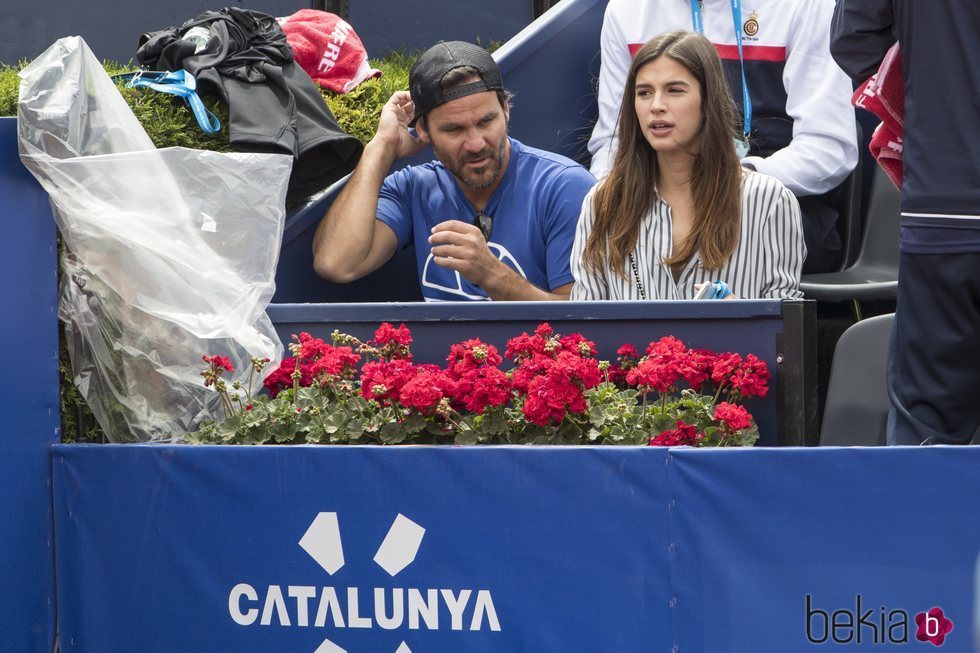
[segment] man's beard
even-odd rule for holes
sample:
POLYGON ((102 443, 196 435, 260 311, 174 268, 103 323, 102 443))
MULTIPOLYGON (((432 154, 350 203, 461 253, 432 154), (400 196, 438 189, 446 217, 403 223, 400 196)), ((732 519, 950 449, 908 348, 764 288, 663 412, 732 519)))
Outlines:
POLYGON ((461 182, 472 189, 479 190, 491 187, 498 181, 502 168, 508 142, 506 133, 501 139, 498 149, 495 153, 492 148, 488 147, 475 154, 468 154, 454 161, 450 161, 438 150, 434 151, 437 159, 461 182), (488 162, 482 167, 482 172, 474 173, 466 169, 466 162, 480 159, 488 156, 488 162))

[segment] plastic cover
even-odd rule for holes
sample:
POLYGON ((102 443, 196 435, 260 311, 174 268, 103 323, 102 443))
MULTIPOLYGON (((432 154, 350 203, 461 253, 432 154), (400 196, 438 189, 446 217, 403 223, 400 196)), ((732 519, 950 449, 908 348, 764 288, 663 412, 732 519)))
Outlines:
POLYGON ((225 154, 180 148, 156 149, 107 74, 81 37, 68 37, 58 41, 21 72, 18 132, 21 159, 48 192, 67 250, 63 258, 59 315, 64 323, 76 383, 111 441, 176 441, 207 417, 219 417, 218 393, 202 385, 203 354, 228 355, 236 371, 225 375, 228 385, 248 378, 251 357, 280 360, 283 348, 265 309, 271 299, 284 221, 284 199, 292 161, 287 155, 248 153, 225 154))

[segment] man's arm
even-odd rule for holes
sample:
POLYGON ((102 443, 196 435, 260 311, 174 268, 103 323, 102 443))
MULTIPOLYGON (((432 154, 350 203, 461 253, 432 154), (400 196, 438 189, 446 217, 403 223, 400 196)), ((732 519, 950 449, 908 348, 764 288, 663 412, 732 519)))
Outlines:
POLYGON ((439 265, 456 271, 469 281, 481 287, 495 301, 534 301, 567 300, 571 289, 571 283, 556 288, 550 292, 537 287, 501 261, 490 251, 479 228, 458 220, 449 220, 435 226, 429 239, 434 262, 439 265))
POLYGON ((397 237, 389 226, 376 219, 379 195, 384 180, 391 166, 398 158, 415 154, 425 146, 408 132, 408 123, 413 115, 413 106, 408 92, 396 92, 383 108, 377 133, 366 147, 354 172, 318 227, 313 244, 315 270, 321 276, 335 282, 346 283, 362 277, 380 267, 394 255, 397 247, 397 237))
POLYGON ((592 157, 590 171, 598 180, 606 175, 611 167, 618 147, 617 125, 625 82, 632 58, 617 20, 617 7, 622 3, 610 2, 605 13, 601 31, 601 57, 597 96, 598 104, 598 112, 597 121, 587 146, 592 157))
POLYGON ((830 49, 833 57, 842 69, 857 83, 862 83, 877 71, 885 55, 896 40, 893 30, 894 22, 894 13, 892 0, 838 0, 832 20, 830 49))
POLYGON ((788 145, 765 158, 754 156, 746 157, 744 161, 760 172, 777 178, 797 196, 821 194, 838 186, 857 164, 858 151, 854 108, 849 104, 852 90, 850 81, 829 55, 829 29, 833 8, 833 0, 808 0, 800 3, 798 12, 794 19, 791 41, 788 45, 783 80, 787 95, 786 113, 793 119, 793 137, 788 145))

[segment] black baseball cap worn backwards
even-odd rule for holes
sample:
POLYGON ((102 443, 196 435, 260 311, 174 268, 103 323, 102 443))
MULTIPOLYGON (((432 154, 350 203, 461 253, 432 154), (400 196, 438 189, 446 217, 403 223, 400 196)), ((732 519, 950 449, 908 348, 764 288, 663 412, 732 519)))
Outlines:
POLYGON ((479 92, 504 90, 498 66, 490 54, 480 46, 462 41, 438 42, 421 55, 413 65, 410 71, 410 93, 414 106, 414 117, 409 126, 414 126, 420 117, 429 111, 447 102, 479 92), (481 80, 459 86, 448 91, 442 89, 441 83, 446 74, 461 67, 471 67, 477 70, 481 80))

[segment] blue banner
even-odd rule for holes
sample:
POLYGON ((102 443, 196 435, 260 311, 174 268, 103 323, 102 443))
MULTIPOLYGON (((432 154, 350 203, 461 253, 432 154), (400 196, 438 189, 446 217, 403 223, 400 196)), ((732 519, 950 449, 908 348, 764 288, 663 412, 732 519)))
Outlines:
POLYGON ((980 545, 980 526, 973 499, 980 490, 980 448, 703 450, 638 448, 436 447, 174 447, 95 445, 54 447, 58 595, 62 651, 260 651, 326 653, 660 651, 786 653, 828 643, 833 650, 878 650, 881 643, 930 650, 941 636, 942 651, 969 653, 974 565, 980 545))
POLYGON ((974 568, 980 548, 980 524, 975 497, 980 496, 980 449, 962 447, 750 450, 744 452, 674 450, 672 494, 679 497, 673 523, 678 546, 674 578, 678 579, 679 609, 685 618, 676 620, 679 650, 725 653, 803 651, 822 644, 834 651, 890 650, 897 645, 913 650, 968 653, 973 651, 974 568), (953 629, 943 637, 937 637, 947 621, 953 629))
POLYGON ((529 448, 213 447, 63 446, 54 451, 61 642, 62 651, 197 651, 396 652, 605 651, 636 650, 632 643, 668 641, 671 633, 667 560, 666 450, 529 448))

